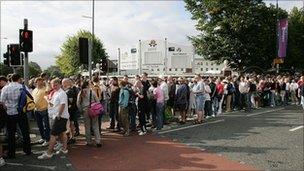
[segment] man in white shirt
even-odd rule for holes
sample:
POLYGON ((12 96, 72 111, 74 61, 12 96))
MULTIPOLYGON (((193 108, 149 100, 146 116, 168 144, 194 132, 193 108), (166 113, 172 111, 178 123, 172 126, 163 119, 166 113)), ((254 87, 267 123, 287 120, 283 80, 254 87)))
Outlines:
POLYGON ((47 152, 43 153, 42 155, 37 158, 40 159, 48 159, 52 157, 53 155, 54 147, 56 143, 56 138, 58 138, 62 141, 63 145, 63 148, 58 151, 57 154, 61 152, 65 154, 68 152, 67 147, 67 141, 66 128, 67 122, 69 118, 68 107, 68 100, 67 95, 63 89, 61 89, 61 85, 60 80, 56 78, 51 81, 51 85, 53 90, 49 95, 48 100, 49 100, 49 104, 48 111, 50 118, 54 120, 51 131, 51 137, 49 142, 49 146, 47 152))
MULTIPOLYGON (((169 91, 168 84, 166 82, 164 77, 163 76, 159 76, 159 81, 160 87, 163 92, 164 96, 164 109, 166 109, 167 102, 169 99, 169 91)), ((164 119, 166 118, 165 115, 165 110, 163 110, 163 116, 164 114, 163 118, 164 117, 163 121, 166 122, 168 122, 164 119)))
POLYGON ((245 107, 249 105, 245 103, 248 101, 246 100, 247 94, 249 91, 249 86, 247 81, 249 80, 247 80, 245 81, 244 77, 241 77, 239 85, 240 97, 240 109, 242 109, 247 108, 245 107))

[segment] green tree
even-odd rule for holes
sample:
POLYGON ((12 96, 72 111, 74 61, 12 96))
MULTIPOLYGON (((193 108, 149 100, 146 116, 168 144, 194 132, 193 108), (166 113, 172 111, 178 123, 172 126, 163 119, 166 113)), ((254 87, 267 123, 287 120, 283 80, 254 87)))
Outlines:
POLYGON ((192 19, 197 20, 196 29, 201 32, 199 35, 189 37, 198 54, 209 60, 213 60, 219 63, 228 60, 230 67, 234 69, 241 70, 245 67, 254 66, 258 66, 263 69, 268 69, 271 65, 272 61, 275 57, 276 49, 276 20, 277 12, 279 18, 287 17, 287 12, 281 9, 277 10, 274 6, 267 7, 261 0, 250 0, 246 1, 242 0, 185 0, 186 4, 186 9, 190 11, 192 15, 192 19))
POLYGON ((295 7, 296 8, 293 8, 289 15, 288 22, 289 22, 288 29, 288 39, 287 52, 285 60, 283 65, 281 65, 285 68, 289 68, 293 67, 296 69, 304 69, 304 8, 299 9, 295 7))
MULTIPOLYGON (((42 72, 42 70, 38 63, 31 61, 30 61, 28 65, 29 67, 29 74, 28 74, 30 78, 32 77, 36 77, 40 75, 42 72)), ((21 74, 19 75, 23 76, 24 70, 23 66, 21 67, 16 68, 16 73, 21 74)))
MULTIPOLYGON (((89 38, 87 39, 92 40, 92 35, 89 31, 80 30, 76 35, 67 37, 67 39, 63 44, 61 47, 61 52, 56 58, 56 64, 65 75, 73 75, 77 73, 79 69, 80 65, 79 58, 79 44, 78 42, 80 37, 89 38)), ((105 58, 107 57, 107 53, 105 51, 103 44, 99 38, 95 37, 95 35, 94 34, 93 41, 93 52, 92 61, 95 63, 99 61, 101 60, 99 59, 105 58)))
POLYGON ((32 61, 30 62, 29 63, 29 76, 31 77, 35 77, 39 76, 42 72, 42 70, 38 63, 32 61))
POLYGON ((57 77, 61 78, 65 76, 64 75, 61 71, 59 67, 57 66, 51 65, 53 66, 49 66, 47 69, 46 68, 43 72, 47 74, 50 78, 57 77))
POLYGON ((9 74, 13 73, 13 69, 12 68, 7 66, 2 63, 0 63, 0 72, 1 70, 0 75, 7 76, 9 74))

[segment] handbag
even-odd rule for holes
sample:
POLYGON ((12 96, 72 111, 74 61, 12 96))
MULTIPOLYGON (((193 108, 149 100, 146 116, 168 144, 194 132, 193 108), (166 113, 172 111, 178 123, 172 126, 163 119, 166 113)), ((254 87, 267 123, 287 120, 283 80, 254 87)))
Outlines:
POLYGON ((103 111, 104 110, 102 104, 98 102, 95 102, 91 103, 91 104, 88 110, 88 115, 92 118, 98 117, 103 111))
POLYGON ((91 100, 92 98, 92 90, 90 90, 90 104, 88 109, 88 113, 89 117, 94 118, 100 116, 103 111, 103 107, 101 103, 99 102, 93 102, 93 104, 91 100))

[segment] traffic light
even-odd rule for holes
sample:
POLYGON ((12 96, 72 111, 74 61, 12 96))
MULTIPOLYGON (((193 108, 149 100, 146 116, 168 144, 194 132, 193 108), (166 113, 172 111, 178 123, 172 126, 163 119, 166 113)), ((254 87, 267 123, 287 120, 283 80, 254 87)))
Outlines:
POLYGON ((10 65, 9 56, 8 52, 4 53, 3 56, 4 60, 3 61, 4 65, 10 66, 8 65, 10 65))
POLYGON ((21 65, 21 61, 20 50, 19 44, 10 44, 9 48, 9 52, 10 64, 12 66, 19 66, 21 65))
POLYGON ((88 66, 88 39, 86 38, 79 38, 79 55, 80 63, 83 64, 87 64, 88 66))
POLYGON ((106 58, 103 58, 101 61, 101 70, 105 73, 107 73, 108 69, 108 62, 106 58))
POLYGON ((20 51, 25 52, 32 52, 33 50, 33 34, 31 30, 26 30, 20 29, 19 32, 19 37, 20 51))

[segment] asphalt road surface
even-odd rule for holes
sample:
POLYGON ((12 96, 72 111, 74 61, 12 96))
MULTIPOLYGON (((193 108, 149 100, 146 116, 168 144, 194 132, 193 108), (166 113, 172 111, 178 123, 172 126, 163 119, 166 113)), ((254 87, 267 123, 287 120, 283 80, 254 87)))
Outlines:
POLYGON ((168 137, 172 139, 176 139, 180 142, 185 144, 227 157, 232 160, 253 166, 258 169, 269 170, 279 169, 280 170, 304 170, 303 141, 303 110, 296 106, 289 106, 285 108, 273 108, 263 109, 249 113, 238 112, 225 114, 206 124, 198 126, 178 129, 173 129, 168 131, 164 131, 161 135, 168 137))

